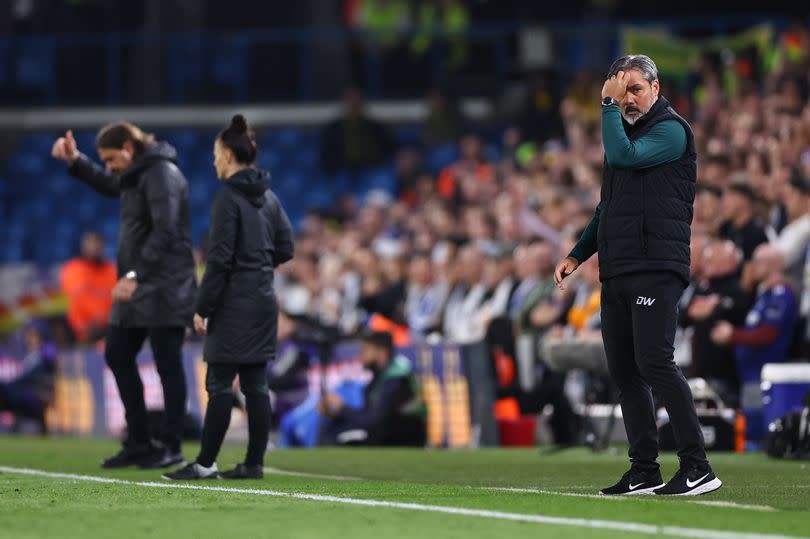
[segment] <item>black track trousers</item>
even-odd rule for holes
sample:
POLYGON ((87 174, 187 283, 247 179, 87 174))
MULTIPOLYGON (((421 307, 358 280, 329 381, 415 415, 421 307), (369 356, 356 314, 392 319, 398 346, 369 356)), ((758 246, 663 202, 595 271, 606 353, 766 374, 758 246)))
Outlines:
POLYGON ((691 392, 684 376, 673 360, 675 335, 678 316, 678 304, 686 283, 673 272, 659 271, 619 275, 603 282, 601 296, 602 332, 610 374, 620 393, 620 402, 629 443, 629 456, 634 465, 648 469, 657 469, 658 439, 652 389, 667 409, 681 461, 698 463, 706 462, 704 443, 691 392))

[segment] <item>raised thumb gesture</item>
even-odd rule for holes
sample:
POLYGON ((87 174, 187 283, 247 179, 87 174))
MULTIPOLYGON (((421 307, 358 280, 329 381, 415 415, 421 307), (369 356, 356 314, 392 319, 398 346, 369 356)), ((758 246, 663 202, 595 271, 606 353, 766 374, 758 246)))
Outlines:
POLYGON ((59 159, 71 164, 78 158, 79 154, 76 142, 74 138, 71 130, 68 130, 64 137, 60 137, 54 142, 51 153, 52 157, 59 159))

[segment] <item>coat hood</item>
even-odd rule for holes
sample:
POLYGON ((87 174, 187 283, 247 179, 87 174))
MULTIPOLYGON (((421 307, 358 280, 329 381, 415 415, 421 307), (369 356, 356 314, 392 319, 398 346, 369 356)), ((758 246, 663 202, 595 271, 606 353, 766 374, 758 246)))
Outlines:
POLYGON ((126 170, 121 173, 121 178, 141 172, 145 168, 158 161, 165 160, 169 161, 175 164, 177 163, 177 153, 174 147, 170 144, 164 141, 159 141, 145 149, 143 153, 137 157, 131 165, 126 170))
POLYGON ((265 193, 269 187, 269 172, 251 167, 241 170, 226 180, 225 184, 236 190, 250 202, 254 207, 260 207, 264 204, 265 198, 265 193))

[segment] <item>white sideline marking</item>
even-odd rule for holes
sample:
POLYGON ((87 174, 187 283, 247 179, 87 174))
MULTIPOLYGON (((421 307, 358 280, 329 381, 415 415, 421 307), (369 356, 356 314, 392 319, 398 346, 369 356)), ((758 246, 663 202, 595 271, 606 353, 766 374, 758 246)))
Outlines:
POLYGON ((302 472, 299 472, 284 470, 272 467, 264 467, 264 472, 270 474, 286 476, 309 478, 342 481, 354 481, 363 480, 360 477, 348 476, 326 475, 302 472))
POLYGON ((170 489, 179 489, 259 495, 312 501, 372 507, 381 507, 406 510, 447 514, 511 521, 578 527, 690 538, 713 539, 801 539, 795 536, 725 531, 674 526, 662 526, 630 522, 525 514, 457 507, 374 500, 269 490, 221 487, 162 482, 142 482, 95 476, 49 472, 41 470, 0 466, 0 472, 100 483, 170 489))
MULTIPOLYGON (((578 493, 554 491, 535 488, 497 487, 472 487, 481 490, 498 491, 522 493, 545 494, 572 497, 590 498, 594 499, 605 500, 623 501, 645 499, 657 499, 653 496, 608 496, 597 494, 578 493)), ((776 511, 775 507, 764 505, 758 505, 740 504, 735 502, 718 500, 692 500, 680 498, 678 502, 710 506, 761 511, 776 511)))

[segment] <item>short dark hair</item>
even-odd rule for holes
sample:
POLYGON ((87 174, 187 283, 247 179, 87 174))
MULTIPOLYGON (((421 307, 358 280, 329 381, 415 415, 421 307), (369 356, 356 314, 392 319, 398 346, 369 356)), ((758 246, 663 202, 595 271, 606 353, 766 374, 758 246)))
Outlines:
POLYGON ((614 76, 620 71, 626 71, 630 69, 635 69, 641 72, 645 79, 651 83, 658 78, 658 73, 656 64, 652 59, 645 55, 625 55, 616 60, 611 66, 608 73, 607 78, 614 76))
POLYGON ((374 346, 386 349, 387 352, 392 352, 394 348, 393 338, 390 332, 386 331, 365 330, 361 332, 359 338, 361 342, 374 346))
POLYGON ((155 138, 152 134, 144 132, 138 127, 131 123, 122 121, 109 124, 101 128, 96 139, 96 145, 98 149, 122 149, 126 142, 130 142, 133 146, 135 151, 135 155, 139 155, 148 147, 155 143, 155 138))
POLYGON ((225 128, 219 133, 218 138, 224 146, 232 151, 238 163, 246 165, 252 165, 255 161, 258 153, 255 132, 248 124, 246 118, 241 114, 236 114, 233 117, 229 126, 225 128))
POLYGON ((741 195, 748 200, 753 202, 758 200, 759 198, 757 194, 751 186, 751 185, 746 182, 738 181, 733 181, 727 186, 727 190, 736 192, 741 195))
POLYGON ((703 185, 698 185, 696 190, 698 194, 705 192, 710 194, 719 199, 722 195, 722 190, 716 186, 705 184, 701 184, 703 185))
POLYGON ((793 167, 791 176, 789 180, 789 185, 800 192, 804 196, 810 195, 810 183, 807 179, 797 167, 793 167))

